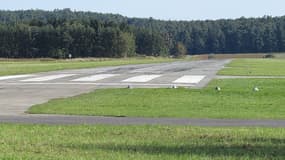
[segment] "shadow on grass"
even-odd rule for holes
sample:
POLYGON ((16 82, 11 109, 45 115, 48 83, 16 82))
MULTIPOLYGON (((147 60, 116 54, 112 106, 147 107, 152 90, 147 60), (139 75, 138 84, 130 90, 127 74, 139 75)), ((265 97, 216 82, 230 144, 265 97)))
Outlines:
POLYGON ((252 159, 285 159, 285 139, 277 139, 255 138, 253 139, 243 139, 243 142, 237 142, 233 143, 229 141, 224 143, 217 139, 203 140, 199 143, 191 144, 185 144, 179 145, 179 142, 175 143, 175 145, 169 145, 161 143, 130 144, 111 143, 95 144, 92 143, 88 144, 70 145, 69 147, 73 149, 84 150, 101 150, 113 152, 138 153, 154 155, 158 154, 175 155, 193 155, 205 157, 211 157, 215 158, 224 157, 230 157, 252 159))

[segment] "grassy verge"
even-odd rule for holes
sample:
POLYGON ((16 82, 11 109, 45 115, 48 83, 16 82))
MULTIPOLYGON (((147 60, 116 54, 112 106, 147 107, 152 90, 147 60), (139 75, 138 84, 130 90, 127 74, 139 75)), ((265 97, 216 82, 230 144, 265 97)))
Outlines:
POLYGON ((131 159, 141 160, 150 159, 154 160, 163 159, 227 159, 284 159, 285 155, 285 129, 281 128, 220 128, 159 126, 64 126, 30 125, 16 125, 0 124, 1 143, 0 148, 0 159, 91 159, 104 159, 108 160, 115 159, 120 159, 124 160, 131 159))
POLYGON ((150 57, 146 57, 148 58, 133 58, 111 59, 103 59, 81 60, 82 61, 74 60, 71 61, 67 60, 52 60, 46 61, 36 60, 32 60, 10 61, 3 61, 5 60, 0 61, 0 76, 6 75, 23 74, 51 71, 67 69, 72 69, 91 68, 107 66, 113 66, 131 64, 138 64, 155 63, 166 62, 175 61, 175 59, 165 58, 160 57, 156 58, 150 57))
POLYGON ((215 80, 211 82, 207 88, 199 90, 187 89, 114 89, 97 90, 91 93, 65 99, 60 99, 52 100, 44 104, 34 106, 27 112, 32 113, 63 114, 86 115, 120 116, 141 117, 183 117, 206 118, 230 118, 253 119, 285 119, 285 110, 284 106, 285 102, 285 79, 227 79, 225 80, 215 80), (259 86, 260 92, 253 92, 253 86, 259 86), (220 86, 223 90, 219 92, 215 91, 215 86, 220 86))
POLYGON ((237 59, 232 61, 229 65, 218 73, 218 74, 223 75, 236 75, 255 76, 285 76, 285 60, 283 59, 237 59))

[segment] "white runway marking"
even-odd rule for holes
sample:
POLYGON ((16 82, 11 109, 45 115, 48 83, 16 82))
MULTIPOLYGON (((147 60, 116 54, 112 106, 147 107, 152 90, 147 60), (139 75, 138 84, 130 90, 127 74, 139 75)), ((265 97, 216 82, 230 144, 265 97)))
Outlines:
POLYGON ((40 77, 27 79, 25 80, 20 80, 23 82, 37 82, 48 81, 57 79, 67 77, 73 76, 76 74, 59 74, 57 75, 52 75, 40 77))
POLYGON ((160 77, 162 75, 140 75, 142 76, 137 76, 130 78, 127 79, 122 81, 123 82, 147 82, 153 79, 160 77))
POLYGON ((26 74, 28 75, 21 75, 7 76, 1 76, 0 79, 1 80, 16 79, 17 78, 25 78, 34 76, 35 75, 30 75, 26 74))
MULTIPOLYGON (((127 87, 126 83, 82 83, 78 82, 68 83, 47 83, 35 82, 33 83, 0 83, 0 85, 9 85, 7 86, 20 85, 22 86, 27 85, 83 85, 106 86, 123 86, 127 87)), ((173 86, 173 84, 165 83, 160 84, 150 83, 130 83, 128 85, 137 86, 162 86, 169 87, 173 86)), ((196 85, 190 84, 180 84, 177 86, 186 87, 193 87, 196 85)))
POLYGON ((187 83, 196 84, 198 83, 205 78, 205 76, 197 75, 193 75, 189 76, 183 76, 178 79, 172 82, 175 83, 187 83))
POLYGON ((17 78, 25 78, 30 77, 35 75, 13 75, 11 76, 1 76, 0 79, 1 80, 16 79, 17 78))
POLYGON ((92 82, 108 78, 113 77, 119 75, 117 74, 100 74, 96 75, 85 77, 80 78, 72 80, 72 81, 79 82, 92 82))

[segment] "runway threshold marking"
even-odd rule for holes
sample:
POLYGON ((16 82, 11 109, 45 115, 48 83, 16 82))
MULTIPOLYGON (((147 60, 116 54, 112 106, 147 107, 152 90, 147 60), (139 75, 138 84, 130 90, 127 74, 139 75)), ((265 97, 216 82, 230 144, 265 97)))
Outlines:
POLYGON ((141 76, 137 76, 126 79, 121 82, 147 82, 159 77, 161 77, 161 75, 139 75, 141 76))
POLYGON ((115 77, 113 76, 117 76, 120 74, 97 74, 99 75, 94 75, 80 78, 72 80, 70 81, 77 82, 92 82, 105 79, 108 78, 115 77))
POLYGON ((183 76, 172 82, 175 83, 185 83, 196 84, 198 83, 206 77, 203 75, 186 75, 184 76, 183 76))
MULTIPOLYGON (((56 83, 38 82, 33 82, 31 83, 0 83, 0 85, 4 85, 9 86, 17 85, 21 86, 28 85, 50 85, 48 86, 55 85, 86 85, 103 86, 125 86, 129 85, 136 86, 159 86, 172 87, 173 84, 169 83, 136 83, 127 83, 129 84, 123 83, 82 83, 78 82, 60 83, 56 83)), ((190 84, 180 84, 177 86, 186 87, 193 87, 196 85, 190 84)))
POLYGON ((14 75, 12 76, 1 76, 0 79, 1 80, 16 79, 19 78, 25 78, 30 77, 35 75, 14 75))
POLYGON ((33 78, 22 80, 20 81, 25 82, 40 82, 53 80, 63 78, 73 76, 77 74, 58 74, 56 75, 52 75, 39 77, 33 78))

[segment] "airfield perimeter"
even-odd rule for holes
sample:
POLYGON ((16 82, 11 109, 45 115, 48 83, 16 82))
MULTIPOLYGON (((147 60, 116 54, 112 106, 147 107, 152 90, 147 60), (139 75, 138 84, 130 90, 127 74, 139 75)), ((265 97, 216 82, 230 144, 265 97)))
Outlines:
MULTIPOLYGON (((233 119, 229 120, 213 119, 192 119, 170 118, 139 118, 117 117, 73 116, 49 115, 33 115, 25 114, 25 111, 32 105, 44 103, 51 99, 69 97, 89 92, 96 89, 105 88, 124 88, 129 87, 166 88, 180 86, 192 88, 201 88, 208 84, 213 78, 224 78, 220 76, 216 77, 216 73, 232 60, 204 60, 202 61, 188 61, 153 64, 129 65, 114 67, 105 67, 93 69, 64 70, 26 75, 6 76, 0 77, 0 122, 47 124, 114 124, 118 125, 131 124, 160 124, 206 126, 262 126, 285 127, 285 120, 237 120, 233 119)), ((233 77, 224 77, 227 78, 235 78, 233 77)))

